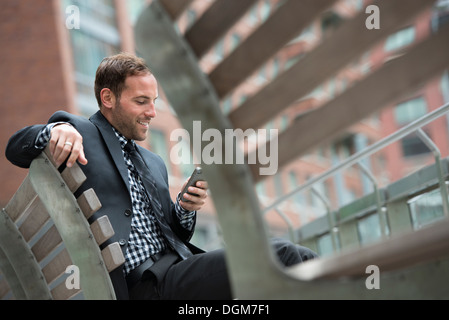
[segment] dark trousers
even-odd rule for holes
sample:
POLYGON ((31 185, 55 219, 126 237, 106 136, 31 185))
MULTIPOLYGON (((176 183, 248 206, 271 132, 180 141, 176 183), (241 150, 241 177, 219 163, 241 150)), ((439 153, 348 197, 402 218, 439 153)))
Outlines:
MULTIPOLYGON (((173 265, 167 270, 164 280, 158 283, 154 277, 138 283, 129 291, 130 299, 147 300, 169 299, 178 300, 228 300, 233 299, 226 265, 224 248, 196 255, 173 265)), ((274 239, 272 243, 277 254, 282 264, 289 266, 317 257, 316 253, 309 249, 292 243, 282 239, 274 239)))

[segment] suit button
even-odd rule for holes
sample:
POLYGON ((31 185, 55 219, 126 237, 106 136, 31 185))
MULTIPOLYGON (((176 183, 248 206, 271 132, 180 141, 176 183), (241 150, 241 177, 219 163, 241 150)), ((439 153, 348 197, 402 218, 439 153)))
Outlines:
POLYGON ((126 217, 128 217, 132 215, 132 213, 131 209, 126 209, 124 213, 126 217))
POLYGON ((127 243, 128 242, 124 239, 120 239, 119 241, 119 245, 121 246, 125 246, 127 243))

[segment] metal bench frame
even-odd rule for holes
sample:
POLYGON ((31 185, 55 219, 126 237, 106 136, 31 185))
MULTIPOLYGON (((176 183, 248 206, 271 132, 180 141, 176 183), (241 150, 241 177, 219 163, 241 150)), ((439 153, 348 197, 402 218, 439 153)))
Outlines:
POLYGON ((53 163, 48 148, 32 162, 27 176, 6 207, 2 210, 0 228, 0 269, 3 275, 0 279, 0 297, 20 299, 69 299, 82 292, 84 299, 116 299, 109 273, 125 261, 119 243, 112 243, 102 250, 98 247, 115 233, 106 215, 89 225, 87 218, 102 207, 93 189, 88 189, 77 200, 73 194, 86 179, 85 175, 77 164, 60 173, 53 163), (56 285, 57 280, 64 277, 67 267, 77 265, 79 272, 80 288, 68 288, 63 280, 56 285))
MULTIPOLYGON (((174 22, 192 1, 154 0, 138 19, 135 28, 138 53, 146 59, 167 95, 183 126, 192 135, 193 121, 201 121, 203 131, 213 127, 224 133, 226 129, 241 128, 258 128, 298 99, 310 92, 318 85, 427 7, 433 3, 423 0, 415 1, 406 6, 396 1, 375 1, 382 11, 382 29, 373 31, 364 28, 366 16, 363 12, 345 23, 326 41, 269 84, 226 117, 220 110, 220 101, 282 46, 299 34, 309 21, 336 1, 305 1, 289 0, 211 72, 207 76, 199 67, 198 60, 246 11, 256 1, 246 0, 230 6, 226 0, 217 0, 183 36, 177 31, 174 22), (267 42, 264 35, 277 29, 278 38, 267 42), (304 22, 297 24, 299 12, 306 15, 304 22), (314 68, 326 59, 326 68, 314 68), (292 91, 289 83, 297 83, 292 91), (288 30, 291 24, 295 30, 288 30)), ((267 230, 254 189, 254 183, 264 178, 259 175, 260 164, 241 164, 227 165, 211 164, 203 168, 210 185, 227 249, 227 259, 233 291, 237 299, 326 299, 449 298, 449 290, 446 284, 449 271, 447 258, 440 260, 440 254, 448 254, 448 220, 415 234, 388 239, 377 246, 367 247, 346 255, 311 261, 289 269, 282 268, 269 245, 267 230), (381 268, 382 290, 367 290, 365 268, 373 263, 381 268), (390 258, 399 257, 405 252, 413 254, 414 265, 408 259, 402 263, 390 262, 390 258), (437 252, 432 251, 432 262, 427 262, 429 247, 438 248, 437 252), (423 237, 429 241, 419 241, 423 237), (445 243, 444 247, 436 245, 445 243)), ((449 65, 449 59, 440 53, 449 51, 448 35, 449 28, 445 28, 387 64, 333 100, 303 116, 279 136, 279 166, 282 166, 377 110, 399 95, 410 93, 449 65), (426 63, 421 63, 423 55, 427 58, 426 63)))

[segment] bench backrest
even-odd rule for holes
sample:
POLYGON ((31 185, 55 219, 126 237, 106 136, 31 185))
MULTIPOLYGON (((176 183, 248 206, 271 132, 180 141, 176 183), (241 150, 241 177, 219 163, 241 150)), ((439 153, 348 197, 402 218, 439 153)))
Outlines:
POLYGON ((82 296, 86 299, 116 299, 109 273, 125 261, 119 243, 112 243, 101 251, 99 246, 114 235, 114 231, 107 216, 102 216, 90 225, 87 219, 100 208, 101 204, 93 189, 89 189, 76 199, 73 194, 84 182, 86 178, 80 167, 76 164, 70 168, 66 168, 60 173, 56 167, 47 149, 33 161, 28 174, 17 191, 2 212, 0 226, 0 298, 29 299, 68 299, 82 296))

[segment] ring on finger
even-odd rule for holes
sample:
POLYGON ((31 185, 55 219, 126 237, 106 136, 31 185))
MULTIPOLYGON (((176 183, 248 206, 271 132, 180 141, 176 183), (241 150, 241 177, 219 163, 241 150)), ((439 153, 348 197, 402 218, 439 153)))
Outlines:
POLYGON ((66 145, 72 146, 73 144, 70 142, 67 141, 63 144, 66 145))

